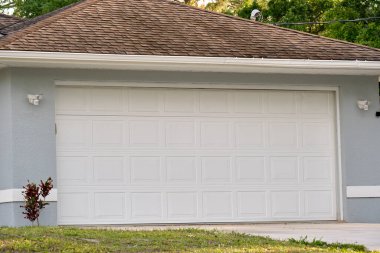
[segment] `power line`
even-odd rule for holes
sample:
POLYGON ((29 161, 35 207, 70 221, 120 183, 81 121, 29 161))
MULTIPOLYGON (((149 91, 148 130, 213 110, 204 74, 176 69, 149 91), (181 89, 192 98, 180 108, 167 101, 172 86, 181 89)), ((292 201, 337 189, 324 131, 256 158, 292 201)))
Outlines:
POLYGON ((365 21, 376 20, 380 19, 380 17, 371 17, 367 18, 360 18, 352 20, 336 20, 330 21, 312 22, 296 22, 278 23, 273 23, 273 24, 278 26, 293 25, 307 25, 324 24, 341 23, 358 22, 365 21))

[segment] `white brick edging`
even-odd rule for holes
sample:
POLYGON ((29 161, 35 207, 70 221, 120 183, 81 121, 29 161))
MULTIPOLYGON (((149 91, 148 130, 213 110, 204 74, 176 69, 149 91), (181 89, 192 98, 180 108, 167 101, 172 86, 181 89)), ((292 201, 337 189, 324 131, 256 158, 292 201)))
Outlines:
POLYGON ((347 198, 380 198, 380 186, 347 186, 347 198))
MULTIPOLYGON (((0 190, 0 204, 3 203, 23 202, 24 200, 22 193, 23 189, 9 189, 5 190, 0 190)), ((57 189, 52 189, 49 195, 46 199, 49 202, 57 202, 57 189)))

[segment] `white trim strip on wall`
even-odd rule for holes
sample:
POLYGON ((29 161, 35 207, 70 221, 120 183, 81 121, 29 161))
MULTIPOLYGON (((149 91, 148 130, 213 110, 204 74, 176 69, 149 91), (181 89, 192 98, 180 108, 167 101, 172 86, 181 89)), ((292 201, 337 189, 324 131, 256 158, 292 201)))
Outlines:
POLYGON ((380 186, 348 186, 347 189, 347 198, 380 198, 380 186))
MULTIPOLYGON (((0 203, 4 203, 23 202, 24 200, 22 193, 23 189, 9 189, 5 190, 0 190, 0 203)), ((49 195, 46 199, 49 202, 57 202, 57 193, 58 193, 57 189, 52 189, 52 190, 49 195)))

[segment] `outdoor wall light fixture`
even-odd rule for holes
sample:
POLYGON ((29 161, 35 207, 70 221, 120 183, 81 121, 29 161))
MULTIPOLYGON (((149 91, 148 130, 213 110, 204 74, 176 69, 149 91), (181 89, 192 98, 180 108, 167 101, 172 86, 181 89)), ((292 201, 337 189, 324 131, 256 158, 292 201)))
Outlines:
POLYGON ((357 103, 358 108, 361 110, 367 111, 369 110, 369 106, 371 103, 370 101, 366 100, 358 100, 357 103))
POLYGON ((28 96, 27 94, 27 97, 29 101, 29 103, 33 105, 38 106, 40 102, 43 98, 43 95, 42 94, 34 95, 29 94, 28 96))

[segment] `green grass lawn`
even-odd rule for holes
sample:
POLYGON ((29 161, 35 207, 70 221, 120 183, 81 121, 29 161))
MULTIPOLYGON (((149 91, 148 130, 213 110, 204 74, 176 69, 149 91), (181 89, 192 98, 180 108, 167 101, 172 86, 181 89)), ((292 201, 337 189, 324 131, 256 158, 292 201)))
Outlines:
POLYGON ((253 236, 235 233, 227 233, 194 229, 172 230, 140 231, 119 231, 57 227, 28 227, 26 228, 0 228, 0 252, 366 252, 365 248, 359 245, 337 244, 328 244, 320 241, 316 241, 309 243, 304 240, 300 240, 278 241, 263 237, 253 236))

